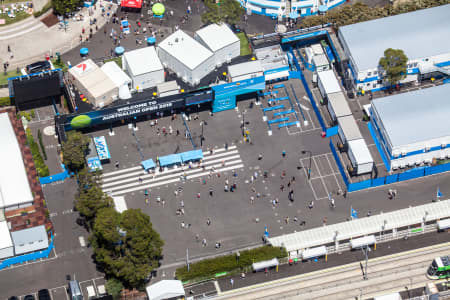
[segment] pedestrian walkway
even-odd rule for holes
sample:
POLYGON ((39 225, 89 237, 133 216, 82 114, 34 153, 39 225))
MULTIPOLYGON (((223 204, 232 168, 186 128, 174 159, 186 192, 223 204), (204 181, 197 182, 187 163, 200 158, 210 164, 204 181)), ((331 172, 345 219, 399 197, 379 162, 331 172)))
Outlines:
POLYGON ((213 155, 208 151, 203 152, 204 157, 202 161, 202 167, 198 167, 194 163, 191 169, 187 164, 181 167, 166 168, 160 172, 157 168, 154 173, 148 173, 143 170, 141 166, 124 169, 103 174, 103 181, 102 188, 104 192, 109 193, 113 196, 121 195, 141 190, 179 182, 183 180, 189 180, 209 175, 213 169, 215 173, 223 172, 240 169, 244 166, 236 145, 228 147, 227 150, 224 148, 214 150, 213 155))
POLYGON ((4 62, 8 61, 10 65, 9 70, 14 69, 17 67, 21 68, 35 61, 44 59, 46 54, 53 55, 57 52, 64 53, 75 47, 80 43, 79 36, 82 32, 82 28, 89 33, 90 24, 90 20, 97 19, 97 27, 100 28, 106 23, 106 17, 101 17, 101 12, 100 5, 112 5, 111 13, 115 12, 117 8, 116 4, 101 0, 96 4, 97 8, 93 10, 90 17, 87 8, 83 8, 80 12, 84 15, 84 21, 76 21, 69 19, 68 27, 66 31, 62 29, 57 25, 47 28, 40 20, 41 18, 30 17, 18 23, 0 28, 0 61, 4 62), (6 52, 8 44, 11 49, 11 53, 6 52))

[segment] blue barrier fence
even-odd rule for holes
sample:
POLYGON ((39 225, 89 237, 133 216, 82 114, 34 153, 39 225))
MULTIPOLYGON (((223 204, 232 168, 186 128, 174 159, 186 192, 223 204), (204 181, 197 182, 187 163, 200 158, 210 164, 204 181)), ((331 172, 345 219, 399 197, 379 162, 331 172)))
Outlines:
POLYGON ((334 145, 331 139, 329 141, 329 145, 331 150, 334 157, 339 170, 346 186, 350 185, 344 169, 341 162, 334 145))
POLYGON ((304 77, 297 59, 296 58, 291 47, 289 50, 293 57, 293 59, 295 66, 296 66, 299 77, 301 80, 306 92, 309 99, 315 112, 323 131, 326 132, 326 128, 325 123, 322 117, 315 101, 307 83, 304 77))
POLYGON ((35 260, 48 257, 53 249, 54 245, 54 243, 53 234, 51 237, 51 241, 48 248, 44 250, 38 251, 31 253, 6 259, 0 262, 0 270, 1 270, 15 264, 20 264, 29 261, 35 261, 35 260))
POLYGON ((64 181, 66 178, 70 177, 70 173, 69 172, 64 165, 65 164, 61 164, 62 169, 64 170, 63 172, 52 175, 45 177, 39 177, 40 184, 48 184, 54 182, 60 181, 64 181))
POLYGON ((336 124, 336 126, 329 128, 326 129, 326 137, 330 137, 338 134, 338 127, 336 124))

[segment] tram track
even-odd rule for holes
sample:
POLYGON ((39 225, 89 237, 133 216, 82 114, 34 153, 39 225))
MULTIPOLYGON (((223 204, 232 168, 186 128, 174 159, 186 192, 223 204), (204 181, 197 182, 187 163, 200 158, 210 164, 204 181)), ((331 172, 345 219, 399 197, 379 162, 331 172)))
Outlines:
POLYGON ((220 294, 217 299, 240 299, 244 300, 253 299, 348 299, 353 299, 362 292, 368 296, 386 290, 404 290, 404 286, 424 286, 428 280, 425 275, 426 270, 433 259, 438 256, 447 255, 450 251, 450 243, 446 243, 372 259, 369 259, 368 280, 364 280, 361 265, 365 261, 360 261, 346 265, 295 276, 226 292, 220 294))

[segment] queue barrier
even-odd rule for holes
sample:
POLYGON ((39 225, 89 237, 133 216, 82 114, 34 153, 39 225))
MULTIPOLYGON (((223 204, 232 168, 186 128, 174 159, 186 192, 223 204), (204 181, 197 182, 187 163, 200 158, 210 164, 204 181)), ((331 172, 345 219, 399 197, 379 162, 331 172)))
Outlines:
POLYGON ((274 85, 273 88, 276 89, 280 88, 284 88, 286 86, 283 84, 276 84, 278 85, 274 85))
POLYGON ((269 99, 268 102, 273 102, 282 101, 289 100, 289 97, 281 97, 277 98, 269 99))
POLYGON ((289 118, 287 117, 283 118, 281 118, 270 120, 269 119, 268 124, 271 124, 285 122, 289 120, 289 118))
POLYGON ((288 111, 283 111, 275 113, 274 114, 273 116, 276 117, 276 116, 280 116, 293 113, 296 111, 294 110, 286 110, 288 111))
POLYGON ((296 125, 300 124, 299 123, 299 121, 295 121, 293 122, 289 122, 281 124, 278 125, 278 128, 288 127, 296 125))
POLYGON ((285 108, 285 107, 282 103, 281 105, 270 107, 264 108, 263 111, 266 112, 276 110, 285 108))

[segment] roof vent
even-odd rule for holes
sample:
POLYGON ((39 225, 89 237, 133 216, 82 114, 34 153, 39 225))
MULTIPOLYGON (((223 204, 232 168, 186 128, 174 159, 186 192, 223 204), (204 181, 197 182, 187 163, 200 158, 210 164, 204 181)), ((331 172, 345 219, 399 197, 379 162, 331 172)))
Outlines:
POLYGON ((175 38, 175 42, 177 43, 178 42, 178 38, 175 38))

